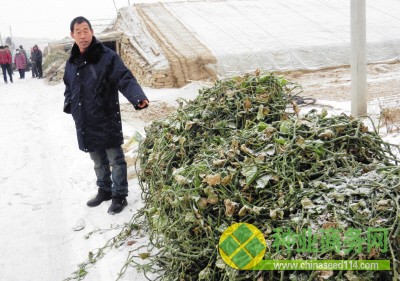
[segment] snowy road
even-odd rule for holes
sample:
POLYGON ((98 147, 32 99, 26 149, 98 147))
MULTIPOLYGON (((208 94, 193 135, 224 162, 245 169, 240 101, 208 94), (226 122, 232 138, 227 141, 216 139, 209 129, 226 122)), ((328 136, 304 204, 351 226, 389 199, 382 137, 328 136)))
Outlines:
MULTIPOLYGON (((86 239, 82 238, 91 230, 107 228, 130 220, 138 202, 139 189, 130 182, 130 195, 127 210, 113 217, 107 214, 108 203, 104 203, 96 208, 86 208, 86 202, 96 191, 93 167, 89 156, 78 149, 72 117, 62 112, 64 85, 48 86, 43 80, 33 79, 28 74, 26 80, 20 80, 15 77, 13 85, 0 82, 0 118, 1 122, 0 151, 1 162, 0 175, 0 281, 49 280, 62 280, 68 277, 87 256, 89 251, 101 246, 112 233, 108 232, 86 239), (71 229, 80 218, 84 218, 87 227, 81 231, 71 229)), ((115 280, 120 267, 110 266, 86 280, 115 280)))

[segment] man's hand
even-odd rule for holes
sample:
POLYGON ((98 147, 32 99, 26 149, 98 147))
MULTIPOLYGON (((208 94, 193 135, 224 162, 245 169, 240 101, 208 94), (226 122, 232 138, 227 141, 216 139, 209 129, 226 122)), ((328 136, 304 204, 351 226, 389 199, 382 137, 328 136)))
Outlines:
POLYGON ((145 100, 142 100, 138 103, 137 108, 140 109, 146 108, 149 104, 149 102, 146 98, 145 100))

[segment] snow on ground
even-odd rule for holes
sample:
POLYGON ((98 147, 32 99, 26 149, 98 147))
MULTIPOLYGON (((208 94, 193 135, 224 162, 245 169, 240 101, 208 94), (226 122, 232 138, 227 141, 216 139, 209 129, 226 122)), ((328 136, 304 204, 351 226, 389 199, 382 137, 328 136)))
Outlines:
MULTIPOLYGON (((13 84, 0 82, 0 118, 2 131, 0 137, 0 156, 2 160, 0 172, 0 231, 0 281, 43 280, 63 280, 71 276, 72 271, 77 270, 77 265, 86 259, 89 252, 104 245, 107 240, 119 233, 115 226, 128 222, 142 204, 140 197, 140 189, 135 178, 130 181, 130 194, 127 207, 122 213, 112 216, 106 213, 110 202, 106 202, 95 208, 86 207, 86 201, 96 193, 95 178, 92 162, 88 155, 78 150, 72 116, 62 113, 64 87, 62 83, 53 86, 45 84, 43 80, 33 79, 29 77, 24 80, 15 79, 13 84), (85 221, 85 229, 74 232, 73 227, 81 220, 85 221), (113 230, 96 232, 88 239, 84 238, 90 232, 111 228, 113 230)), ((116 250, 112 250, 94 266, 90 268, 85 280, 102 281, 116 280, 131 247, 126 245, 116 250)), ((176 106, 176 100, 179 96, 190 100, 197 95, 198 89, 204 86, 200 83, 194 83, 180 89, 144 89, 151 102, 148 111, 160 112, 159 117, 163 116, 162 108, 164 103, 176 106)), ((127 137, 132 136, 137 131, 143 134, 145 125, 149 123, 142 118, 130 117, 124 124, 124 132, 127 137)), ((349 102, 317 100, 318 106, 329 105, 332 113, 338 114, 351 111, 349 102)), ((146 280, 144 276, 130 267, 125 277, 119 280, 146 280)), ((398 144, 400 139, 399 134, 388 136, 391 142, 398 144)), ((121 96, 121 102, 129 112, 126 99, 121 96)), ((138 115, 147 116, 145 110, 138 115)))
MULTIPOLYGON (((105 229, 128 222, 140 205, 140 189, 135 179, 130 181, 130 194, 127 208, 120 214, 112 216, 107 213, 110 201, 95 208, 87 208, 86 203, 97 191, 92 161, 89 156, 78 149, 74 124, 71 116, 62 112, 64 87, 62 83, 54 86, 46 85, 43 80, 28 78, 20 80, 14 76, 14 84, 0 82, 0 118, 1 122, 0 155, 2 162, 0 172, 0 253, 0 281, 41 280, 63 280, 77 269, 77 265, 86 259, 89 251, 104 245, 107 240, 117 234, 117 230, 93 234, 90 239, 83 238, 86 234, 97 229, 105 229), (81 218, 85 221, 86 227, 80 231, 74 231, 73 227, 81 218)), ((109 256, 116 261, 87 275, 87 280, 106 281, 115 280, 126 256, 126 251, 119 254, 115 253, 109 256)), ((182 89, 157 90, 145 89, 150 100, 161 99, 173 103, 179 94, 195 96, 198 91, 195 86, 182 89)), ((143 128, 133 122, 124 125, 124 131, 127 136, 134 133, 135 129, 143 132, 143 128)), ((130 280, 144 280, 140 276, 134 277, 130 280)))

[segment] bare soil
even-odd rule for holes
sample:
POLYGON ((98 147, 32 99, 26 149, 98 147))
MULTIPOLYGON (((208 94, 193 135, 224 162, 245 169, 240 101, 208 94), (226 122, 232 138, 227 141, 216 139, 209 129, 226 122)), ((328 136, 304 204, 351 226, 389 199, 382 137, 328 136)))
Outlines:
MULTIPOLYGON (((351 101, 351 74, 349 66, 342 66, 344 67, 333 68, 315 71, 295 71, 283 73, 283 74, 289 81, 298 83, 303 89, 303 95, 317 99, 337 101, 351 101)), ((385 64, 372 64, 367 66, 367 83, 368 99, 370 100, 381 97, 388 98, 399 95, 400 89, 400 63, 385 64)))
POLYGON ((121 104, 121 115, 123 119, 127 121, 130 120, 136 120, 140 121, 144 123, 149 123, 155 120, 157 120, 165 117, 177 109, 177 106, 174 106, 166 102, 159 101, 155 102, 151 102, 151 106, 150 106, 144 110, 140 110, 138 111, 133 109, 131 103, 121 104))

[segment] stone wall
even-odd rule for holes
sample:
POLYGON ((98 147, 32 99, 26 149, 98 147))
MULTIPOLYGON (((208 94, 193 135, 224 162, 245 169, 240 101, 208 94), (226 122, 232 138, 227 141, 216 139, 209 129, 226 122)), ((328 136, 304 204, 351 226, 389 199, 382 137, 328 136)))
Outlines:
POLYGON ((117 30, 123 33, 120 45, 120 55, 130 70, 142 85, 155 88, 159 88, 182 87, 193 81, 208 80, 216 80, 216 75, 212 66, 216 63, 216 59, 208 48, 197 39, 193 33, 189 30, 172 14, 160 3, 152 4, 136 4, 131 7, 127 7, 120 10, 120 14, 114 23, 113 30, 117 30))
POLYGON ((170 68, 162 69, 156 69, 152 67, 140 53, 137 49, 134 48, 127 37, 123 36, 121 41, 120 50, 120 55, 126 65, 132 72, 141 85, 153 88, 170 88, 175 86, 173 77, 170 68))

